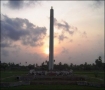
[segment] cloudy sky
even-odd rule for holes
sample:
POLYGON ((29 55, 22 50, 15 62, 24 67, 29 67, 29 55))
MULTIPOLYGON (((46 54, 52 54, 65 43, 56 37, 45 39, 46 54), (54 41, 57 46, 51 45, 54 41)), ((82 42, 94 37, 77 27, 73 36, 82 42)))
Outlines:
POLYGON ((4 62, 9 62, 20 63, 25 64, 26 61, 29 64, 39 64, 39 65, 47 60, 48 60, 49 54, 48 56, 49 46, 49 25, 50 19, 49 21, 50 14, 50 10, 51 6, 53 6, 54 12, 54 55, 55 63, 57 64, 60 62, 70 64, 70 63, 77 64, 77 65, 82 63, 83 64, 86 62, 90 64, 94 63, 96 58, 97 59, 100 55, 102 58, 103 63, 104 61, 104 10, 104 1, 100 0, 94 1, 33 1, 26 1, 22 0, 14 1, 9 0, 5 1, 1 1, 1 53, 1 61, 4 62))

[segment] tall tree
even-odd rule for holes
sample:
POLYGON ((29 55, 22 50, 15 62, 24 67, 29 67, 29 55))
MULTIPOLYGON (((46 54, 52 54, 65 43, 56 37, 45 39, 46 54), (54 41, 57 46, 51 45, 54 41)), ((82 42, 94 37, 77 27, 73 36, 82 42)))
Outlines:
POLYGON ((27 62, 25 62, 26 64, 27 67, 27 62))
POLYGON ((102 66, 102 60, 100 55, 99 58, 95 60, 96 66, 99 68, 103 67, 102 66))
POLYGON ((73 63, 71 63, 70 66, 71 69, 73 67, 73 63))

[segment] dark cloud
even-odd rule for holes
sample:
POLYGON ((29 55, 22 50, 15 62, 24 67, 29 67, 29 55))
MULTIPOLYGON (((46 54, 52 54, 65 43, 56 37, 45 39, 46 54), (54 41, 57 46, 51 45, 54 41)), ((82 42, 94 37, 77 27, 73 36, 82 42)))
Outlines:
POLYGON ((62 42, 63 40, 69 38, 66 36, 63 35, 65 34, 61 34, 61 36, 60 34, 58 38, 59 40, 59 44, 61 40, 62 42))
POLYGON ((54 38, 57 38, 59 41, 60 44, 62 40, 63 42, 64 40, 69 38, 68 37, 64 35, 64 32, 61 33, 63 34, 54 33, 54 38))
POLYGON ((26 45, 35 46, 39 46, 43 44, 42 40, 43 40, 46 34, 46 29, 47 31, 46 27, 41 27, 37 26, 30 22, 26 19, 16 18, 10 18, 4 15, 2 15, 3 18, 1 22, 1 36, 2 46, 4 46, 6 45, 2 43, 7 42, 4 40, 8 40, 9 43, 9 40, 14 41, 19 41, 19 39, 22 43, 22 44, 26 45))
POLYGON ((12 43, 12 41, 7 39, 5 39, 1 41, 0 46, 3 48, 7 47, 11 47, 12 43))
POLYGON ((24 1, 22 0, 9 0, 7 4, 3 4, 6 6, 7 6, 12 9, 19 9, 23 7, 24 3, 24 1))
POLYGON ((38 0, 29 1, 23 0, 9 0, 8 3, 4 4, 4 6, 6 6, 12 9, 20 9, 24 7, 26 8, 27 7, 31 6, 35 6, 36 2, 38 3, 40 3, 36 1, 38 0))
POLYGON ((101 0, 96 0, 94 3, 95 8, 96 7, 99 7, 103 4, 104 0, 103 1, 101 0))
POLYGON ((95 9, 100 8, 103 4, 104 6, 104 0, 94 0, 92 4, 89 5, 95 9))
POLYGON ((71 35, 75 34, 73 33, 77 31, 77 27, 73 27, 69 25, 66 21, 62 21, 62 23, 57 21, 56 17, 55 19, 54 17, 54 23, 55 27, 59 28, 57 29, 61 29, 66 32, 67 32, 71 35))
MULTIPOLYGON (((66 36, 65 37, 65 33, 68 33, 70 35, 74 35, 74 33, 79 33, 82 38, 87 38, 87 34, 86 31, 82 32, 81 31, 76 28, 78 27, 70 26, 66 21, 58 22, 56 18, 54 18, 54 23, 55 27, 57 27, 59 31, 59 29, 63 32, 60 34, 58 34, 53 37, 58 38, 59 42, 59 43, 64 40, 69 38, 66 36), (63 22, 63 23, 62 24, 62 22, 63 22)), ((74 40, 69 40, 69 42, 72 42, 74 40)))
POLYGON ((36 6, 36 3, 38 5, 39 4, 40 6, 41 2, 37 0, 29 0, 31 1, 27 1, 27 3, 25 3, 26 8, 28 5, 28 7, 31 6, 29 7, 36 6))
MULTIPOLYGON (((65 21, 60 22, 59 23, 55 17, 54 19, 54 23, 55 27, 63 31, 62 32, 62 33, 58 35, 55 36, 56 39, 56 36, 59 40, 59 43, 65 39, 69 39, 67 38, 69 37, 65 36, 65 33, 70 33, 68 34, 73 35, 76 31, 77 33, 77 27, 71 26, 65 21)), ((71 40, 70 42, 72 42, 71 40)))

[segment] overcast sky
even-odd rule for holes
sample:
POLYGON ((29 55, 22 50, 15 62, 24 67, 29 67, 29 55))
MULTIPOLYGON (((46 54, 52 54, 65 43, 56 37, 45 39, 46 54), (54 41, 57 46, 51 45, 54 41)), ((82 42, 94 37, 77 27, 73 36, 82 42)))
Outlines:
POLYGON ((51 6, 53 6, 54 12, 54 55, 55 63, 57 64, 60 62, 70 64, 70 63, 77 64, 83 64, 86 62, 90 64, 95 63, 95 59, 97 59, 100 55, 102 58, 103 63, 105 57, 104 52, 104 1, 100 0, 94 1, 37 1, 31 0, 33 1, 26 1, 22 0, 14 1, 9 0, 5 1, 1 1, 1 61, 4 62, 9 62, 20 63, 25 64, 26 61, 29 64, 39 64, 39 65, 49 59, 48 50, 49 52, 49 31, 50 19, 49 21, 50 14, 50 10, 51 6))

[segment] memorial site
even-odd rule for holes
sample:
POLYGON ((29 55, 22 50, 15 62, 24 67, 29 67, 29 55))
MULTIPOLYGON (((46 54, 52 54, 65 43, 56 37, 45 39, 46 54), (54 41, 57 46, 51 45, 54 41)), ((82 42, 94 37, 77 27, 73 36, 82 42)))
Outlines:
MULTIPOLYGON (((1 73, 0 82, 0 89, 3 90, 23 90, 21 89, 28 90, 32 90, 30 89, 39 90, 46 90, 44 89, 51 90, 56 90, 60 89, 64 90, 68 89, 69 90, 98 90, 104 90, 105 88, 105 64, 103 59, 103 54, 94 54, 98 57, 95 57, 92 63, 90 64, 86 61, 84 61, 84 59, 80 60, 80 65, 79 63, 75 64, 70 61, 73 61, 78 62, 79 58, 84 56, 82 52, 82 55, 81 53, 83 49, 83 47, 80 48, 82 49, 78 52, 79 49, 76 49, 76 51, 74 55, 74 59, 72 60, 71 54, 69 54, 69 62, 65 60, 69 52, 65 47, 67 46, 63 46, 62 54, 63 53, 67 54, 66 55, 66 56, 55 54, 56 51, 60 52, 59 51, 58 49, 55 49, 56 42, 55 38, 58 37, 55 35, 57 35, 55 27, 58 27, 58 29, 63 28, 63 30, 61 36, 59 35, 58 39, 62 41, 59 41, 59 48, 63 39, 70 39, 69 44, 67 41, 66 44, 68 45, 74 41, 72 40, 65 35, 64 37, 65 31, 69 33, 70 35, 74 33, 76 31, 78 31, 76 27, 71 26, 70 27, 66 21, 62 21, 66 24, 59 23, 55 16, 57 16, 56 13, 59 13, 60 16, 60 12, 57 12, 57 7, 55 10, 54 6, 51 6, 48 12, 49 12, 49 23, 47 23, 49 26, 48 35, 48 51, 46 48, 45 52, 47 55, 47 60, 41 61, 42 57, 38 53, 30 54, 27 52, 34 52, 32 51, 40 52, 38 48, 37 45, 43 45, 39 40, 45 37, 41 34, 39 34, 43 36, 39 37, 36 33, 41 33, 42 31, 45 35, 46 31, 44 33, 45 27, 40 27, 33 24, 26 19, 21 19, 17 17, 15 18, 10 18, 6 15, 3 15, 5 12, 2 11, 2 15, 1 23, 1 55, 2 57, 0 61, 0 70, 1 68, 0 75, 1 73), (19 53, 17 53, 19 51, 14 51, 10 54, 7 55, 6 48, 8 46, 10 47, 9 48, 13 49, 13 47, 17 48, 20 44, 21 43, 24 45, 29 45, 29 42, 32 47, 37 47, 36 49, 30 48, 29 46, 25 47, 24 51, 19 53), (11 55, 12 56, 12 53, 13 55, 10 59, 15 58, 18 62, 17 58, 20 58, 22 58, 21 59, 20 63, 12 62, 9 61, 9 57, 9 55, 11 55), (76 61, 74 60, 76 56, 76 52, 81 54, 82 56, 78 56, 78 60, 76 61), (54 58, 58 55, 59 56, 61 61, 59 62, 54 58), (34 57, 33 60, 32 65, 31 63, 32 54, 34 57), (7 56, 8 60, 7 62, 3 61, 3 60, 7 59, 6 56, 7 56), (15 41, 16 40, 15 44, 10 44, 15 41), (35 60, 37 59, 37 62, 41 62, 37 64, 35 60), (22 40, 20 43, 18 39, 22 40), (19 57, 19 54, 22 54, 22 55, 20 55, 22 57, 19 57), (36 39, 38 43, 36 43, 35 45, 36 39), (28 54, 23 54, 22 53, 23 53, 23 52, 28 54), (30 33, 31 29, 33 31, 30 33), (15 32, 14 28, 15 29, 17 30, 15 32), (8 39, 9 40, 11 41, 9 43, 8 39), (71 31, 68 29, 72 29, 71 31), (10 32, 7 30, 11 30, 10 32), (21 62, 25 62, 24 64, 21 62), (26 61, 22 60, 25 59, 26 61), (31 34, 30 35, 30 36, 27 35, 31 34), (14 55, 18 55, 16 56, 14 56, 14 55), (67 28, 66 30, 64 29, 67 28), (30 39, 33 38, 32 40, 30 39), (63 62, 62 60, 63 57, 63 62)), ((8 3, 2 2, 4 6, 9 5, 7 6, 15 10, 17 7, 19 11, 19 9, 23 7, 22 6, 23 2, 27 3, 24 5, 34 5, 33 1, 30 1, 30 3, 23 1, 15 1, 9 0, 8 3)), ((89 51, 90 56, 87 58, 91 58, 93 54, 89 51)), ((85 30, 82 35, 83 39, 83 35, 87 35, 86 34, 85 30)), ((84 48, 88 48, 87 49, 86 53, 88 50, 89 45, 88 45, 84 48)), ((40 19, 41 18, 43 19, 44 15, 41 15, 40 19)), ((23 46, 20 48, 17 49, 20 50, 24 47, 23 46)), ((100 40, 99 45, 102 44, 100 40)), ((76 45, 72 48, 75 49, 76 45)), ((63 14, 63 10, 61 10, 62 12, 62 16, 63 14)), ((43 20, 39 22, 43 23, 43 20)), ((70 45, 68 49, 72 47, 70 45)), ((103 47, 100 47, 100 51, 101 49, 103 47)), ((71 18, 72 21, 72 17, 68 17, 71 18)), ((60 33, 58 30, 58 34, 60 33)), ((70 50, 73 52, 71 48, 70 50)), ((98 51, 98 47, 97 50, 95 51, 98 51)), ((32 18, 35 19, 35 18, 36 17, 32 18)), ((81 33, 80 30, 79 33, 81 33)), ((77 45, 80 46, 80 44, 77 45)), ((29 14, 28 12, 27 15, 29 14)), ((2 7, 3 10, 3 6, 2 7)))

